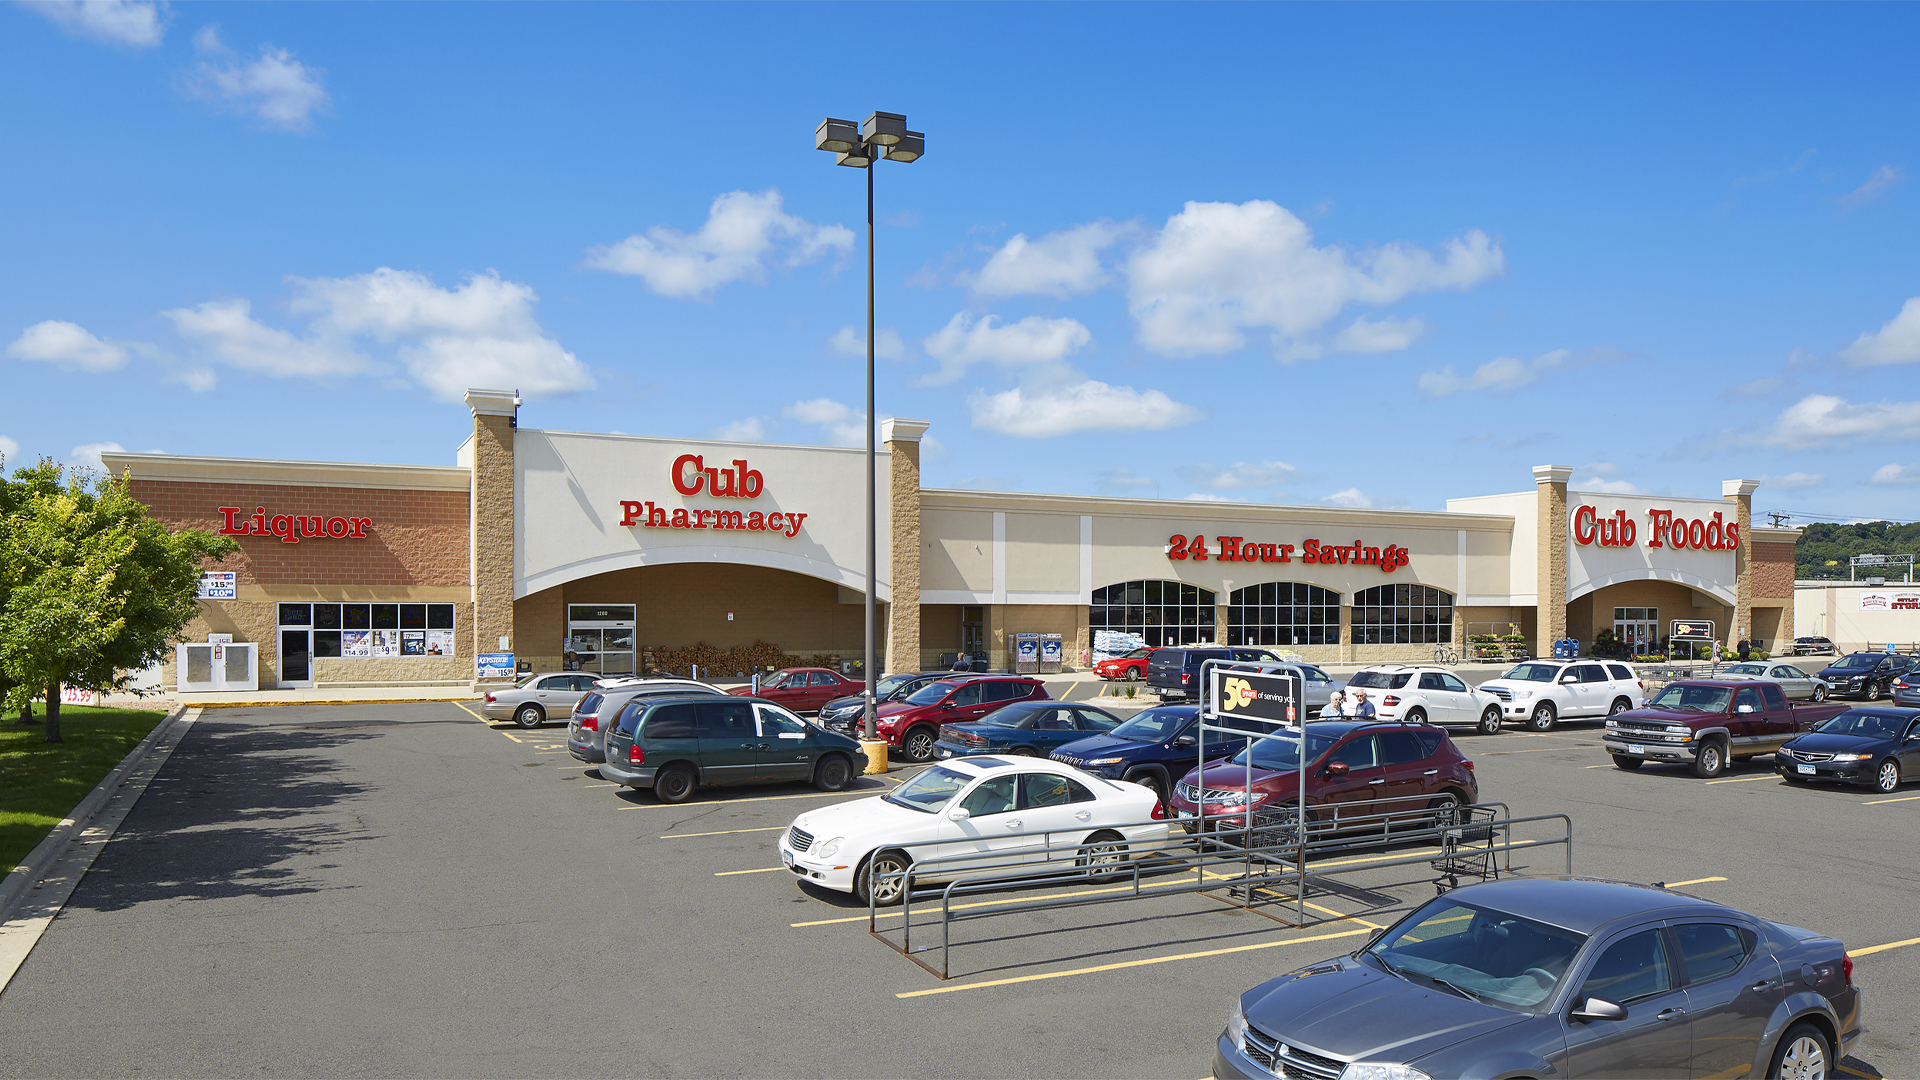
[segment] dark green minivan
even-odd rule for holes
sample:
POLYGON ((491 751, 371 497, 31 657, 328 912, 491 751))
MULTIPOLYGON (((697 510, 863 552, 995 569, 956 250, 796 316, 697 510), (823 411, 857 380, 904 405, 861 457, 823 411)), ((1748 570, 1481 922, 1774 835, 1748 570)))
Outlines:
POLYGON ((828 792, 842 789, 867 768, 867 757, 854 739, 825 730, 773 702, 751 697, 689 697, 638 698, 620 713, 615 727, 608 734, 607 753, 598 770, 605 779, 631 788, 651 788, 662 802, 683 803, 698 786, 801 781, 828 792))

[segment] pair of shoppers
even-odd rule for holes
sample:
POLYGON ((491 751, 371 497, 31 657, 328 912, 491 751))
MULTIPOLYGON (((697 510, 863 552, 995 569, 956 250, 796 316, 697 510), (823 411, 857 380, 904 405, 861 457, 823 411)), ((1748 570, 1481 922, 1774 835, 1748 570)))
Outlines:
POLYGON ((1351 719, 1370 720, 1376 716, 1375 706, 1367 699, 1366 689, 1355 689, 1350 698, 1337 691, 1333 692, 1328 703, 1319 713, 1320 719, 1351 719))

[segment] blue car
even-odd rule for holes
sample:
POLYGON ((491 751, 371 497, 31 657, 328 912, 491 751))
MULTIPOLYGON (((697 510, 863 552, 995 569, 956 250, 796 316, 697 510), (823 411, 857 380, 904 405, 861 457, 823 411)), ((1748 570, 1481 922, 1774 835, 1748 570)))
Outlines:
POLYGON ((1787 781, 1798 783, 1816 780, 1866 784, 1885 794, 1896 791, 1905 777, 1920 776, 1920 718, 1904 708, 1855 708, 1822 722, 1810 732, 1787 741, 1775 755, 1776 768, 1787 781))
POLYGON ((977 721, 944 725, 933 752, 936 759, 992 754, 1040 757, 1063 745, 1114 729, 1120 722, 1119 718, 1093 706, 1046 700, 1017 702, 1003 707, 977 721))
MULTIPOLYGON (((1072 742, 1051 753, 1051 759, 1104 777, 1135 782, 1154 789, 1164 802, 1172 787, 1172 778, 1185 775, 1199 764, 1196 725, 1199 708, 1198 704, 1163 705, 1143 711, 1109 732, 1072 742)), ((1239 751, 1246 739, 1209 734, 1205 753, 1209 761, 1239 751)))

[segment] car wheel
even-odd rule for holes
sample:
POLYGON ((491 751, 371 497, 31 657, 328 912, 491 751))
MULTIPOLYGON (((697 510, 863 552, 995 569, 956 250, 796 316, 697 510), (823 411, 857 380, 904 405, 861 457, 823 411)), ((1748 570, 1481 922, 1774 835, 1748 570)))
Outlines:
POLYGON ((1767 1076, 1781 1080, 1814 1080, 1830 1075, 1831 1066, 1827 1040, 1819 1028, 1811 1024, 1802 1023, 1791 1027, 1782 1038, 1775 1052, 1767 1076))
POLYGON ((1817 685, 1813 691, 1810 700, 1814 702, 1820 702, 1825 699, 1827 691, 1825 685, 1817 685))
POLYGON ((902 876, 912 862, 905 853, 896 850, 882 851, 861 864, 856 870, 854 882, 856 899, 879 907, 890 907, 900 903, 904 890, 905 880, 902 876))
POLYGON ((1621 755, 1612 755, 1612 760, 1615 766, 1623 770, 1631 771, 1639 769, 1644 763, 1644 759, 1636 757, 1621 755))
POLYGON ((1694 765, 1694 771, 1697 777, 1704 779, 1711 779, 1721 774, 1726 769, 1726 751, 1724 746, 1717 738, 1704 743, 1698 752, 1694 765))
POLYGON ((1607 715, 1611 717, 1627 711, 1631 708, 1631 703, 1629 699, 1623 697, 1615 699, 1611 706, 1607 715))
POLYGON ((1869 701, 1874 701, 1879 700, 1883 693, 1881 684, 1874 682, 1868 682, 1865 692, 1865 699, 1869 701))
POLYGON ((1875 789, 1882 793, 1891 793, 1897 790, 1901 783, 1901 772, 1899 762, 1890 758, 1881 763, 1876 774, 1875 789))
POLYGON ((1129 773, 1122 778, 1126 781, 1139 784, 1154 792, 1157 800, 1163 804, 1167 801, 1168 795, 1165 782, 1160 773, 1152 769, 1142 769, 1129 773))
POLYGON ((1076 861, 1076 866, 1084 870, 1089 878, 1107 877, 1118 873, 1125 862, 1128 848, 1118 833, 1103 830, 1088 837, 1083 851, 1076 861))
POLYGON ((530 703, 520 707, 514 714, 514 721, 523 728, 532 729, 540 727, 545 722, 545 715, 541 707, 535 704, 530 703))
POLYGON ((685 802, 692 794, 696 786, 694 775, 691 769, 684 765, 670 765, 656 775, 653 791, 656 797, 663 803, 675 804, 685 802))
POLYGON ((1476 729, 1479 734, 1486 735, 1496 734, 1500 731, 1502 720, 1502 711, 1499 705, 1489 705, 1482 713, 1476 729))
POLYGON ((1424 709, 1417 707, 1408 711, 1406 715, 1406 722, 1413 724, 1425 724, 1427 718, 1424 709))
POLYGON ((1530 716, 1528 725, 1533 732, 1545 732, 1550 731, 1554 728, 1556 721, 1556 708, 1552 702, 1548 701, 1539 704, 1530 716))
POLYGON ((851 775, 850 764, 846 758, 835 754, 824 757, 817 763, 813 780, 814 786, 819 790, 828 792, 841 790, 846 787, 851 775))
POLYGON ((1460 824, 1462 815, 1459 797, 1451 793, 1445 793, 1430 800, 1428 808, 1431 812, 1426 820, 1426 827, 1432 829, 1442 829, 1451 828, 1460 824))
POLYGON ((937 740, 937 733, 931 726, 919 725, 909 730, 902 743, 903 756, 909 761, 919 763, 931 760, 937 740))

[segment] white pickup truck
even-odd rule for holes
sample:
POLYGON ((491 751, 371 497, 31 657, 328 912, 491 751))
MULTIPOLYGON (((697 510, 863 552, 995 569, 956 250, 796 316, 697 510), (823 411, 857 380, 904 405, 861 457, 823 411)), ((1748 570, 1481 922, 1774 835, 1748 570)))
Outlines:
POLYGON ((1486 681, 1477 688, 1499 699, 1507 719, 1522 722, 1534 732, 1550 731, 1559 719, 1587 717, 1603 718, 1643 706, 1646 687, 1629 666, 1622 662, 1587 659, 1559 660, 1540 659, 1521 662, 1497 679, 1486 681))

